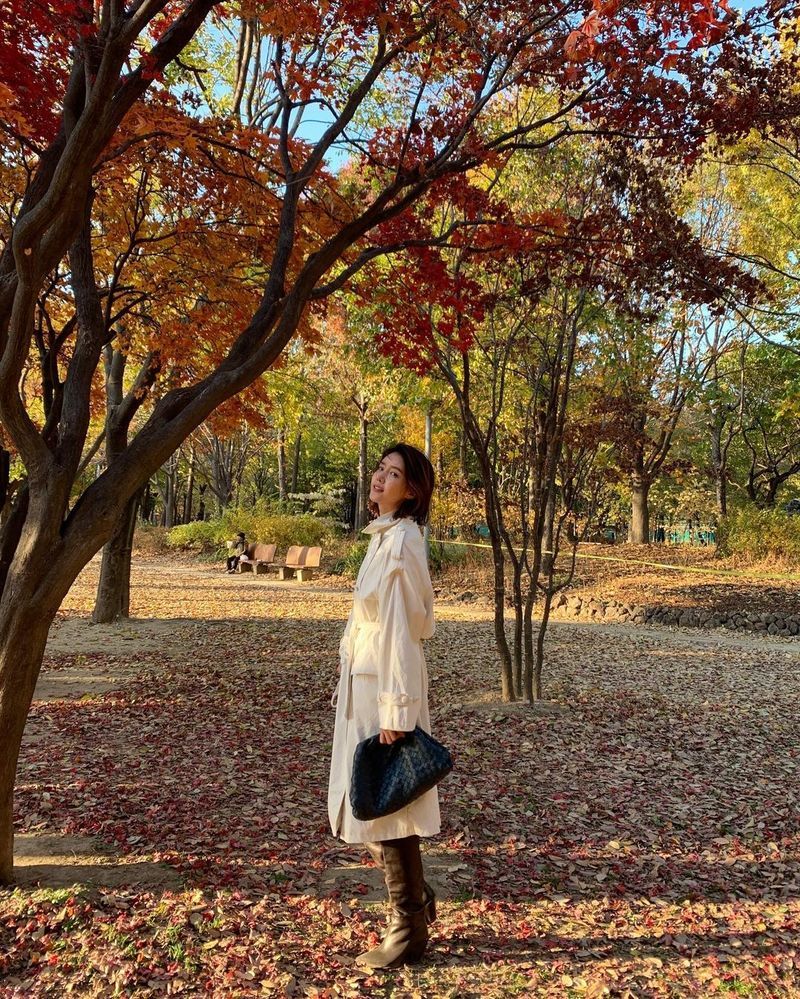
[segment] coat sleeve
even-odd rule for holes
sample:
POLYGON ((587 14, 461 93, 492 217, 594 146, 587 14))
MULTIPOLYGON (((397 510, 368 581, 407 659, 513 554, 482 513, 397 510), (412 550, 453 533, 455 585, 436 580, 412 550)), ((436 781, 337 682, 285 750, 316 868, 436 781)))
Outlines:
POLYGON ((378 708, 380 728, 395 731, 412 731, 417 723, 420 711, 423 685, 423 660, 420 641, 425 631, 428 616, 418 578, 420 568, 416 564, 420 557, 412 545, 404 544, 402 537, 395 539, 387 573, 379 591, 380 635, 378 653, 378 708))

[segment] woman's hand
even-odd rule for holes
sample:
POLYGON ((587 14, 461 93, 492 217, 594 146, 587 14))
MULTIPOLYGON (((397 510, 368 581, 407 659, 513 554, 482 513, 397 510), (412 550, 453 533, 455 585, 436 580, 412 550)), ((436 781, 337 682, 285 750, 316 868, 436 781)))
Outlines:
POLYGON ((406 736, 408 733, 401 731, 385 730, 381 728, 379 742, 385 745, 391 745, 396 741, 406 736))

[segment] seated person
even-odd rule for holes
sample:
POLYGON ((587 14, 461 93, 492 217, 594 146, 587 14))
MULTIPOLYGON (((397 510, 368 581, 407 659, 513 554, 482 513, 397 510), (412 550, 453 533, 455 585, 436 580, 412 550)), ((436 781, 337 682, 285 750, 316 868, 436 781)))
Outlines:
POLYGON ((232 553, 227 559, 227 572, 231 574, 235 572, 241 559, 246 557, 247 544, 244 532, 238 532, 237 540, 231 545, 232 553))

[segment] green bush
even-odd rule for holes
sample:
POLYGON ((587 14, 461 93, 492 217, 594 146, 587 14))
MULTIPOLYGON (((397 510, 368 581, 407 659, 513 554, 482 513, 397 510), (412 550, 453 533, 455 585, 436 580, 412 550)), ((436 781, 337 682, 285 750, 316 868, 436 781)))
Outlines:
POLYGON ((220 521, 194 521, 170 529, 167 533, 167 543, 170 547, 203 551, 211 551, 223 546, 227 537, 220 536, 220 521))
POLYGON ((722 554, 739 556, 752 561, 774 560, 779 562, 800 565, 800 516, 791 516, 779 510, 764 510, 753 507, 747 507, 729 514, 721 523, 718 532, 718 543, 722 554))
POLYGON ((167 540, 170 547, 194 550, 206 553, 217 552, 221 555, 226 550, 226 542, 234 539, 239 531, 244 531, 249 543, 276 544, 280 553, 293 545, 324 546, 326 541, 335 535, 335 526, 331 521, 309 515, 275 515, 245 511, 232 511, 215 520, 197 521, 170 529, 167 540))
POLYGON ((365 541, 359 541, 351 546, 346 555, 335 564, 332 569, 332 573, 338 575, 342 575, 349 578, 355 578, 358 574, 362 563, 366 554, 369 542, 365 541))

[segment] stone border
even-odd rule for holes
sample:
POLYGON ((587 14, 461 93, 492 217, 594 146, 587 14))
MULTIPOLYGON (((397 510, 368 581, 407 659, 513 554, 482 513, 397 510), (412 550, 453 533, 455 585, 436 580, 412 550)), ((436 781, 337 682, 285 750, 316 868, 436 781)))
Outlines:
POLYGON ((553 600, 552 608, 570 617, 621 623, 674 625, 686 627, 715 628, 722 627, 729 630, 792 637, 800 634, 800 617, 774 613, 712 611, 702 608, 663 606, 648 606, 601 600, 597 598, 559 593, 553 600))

